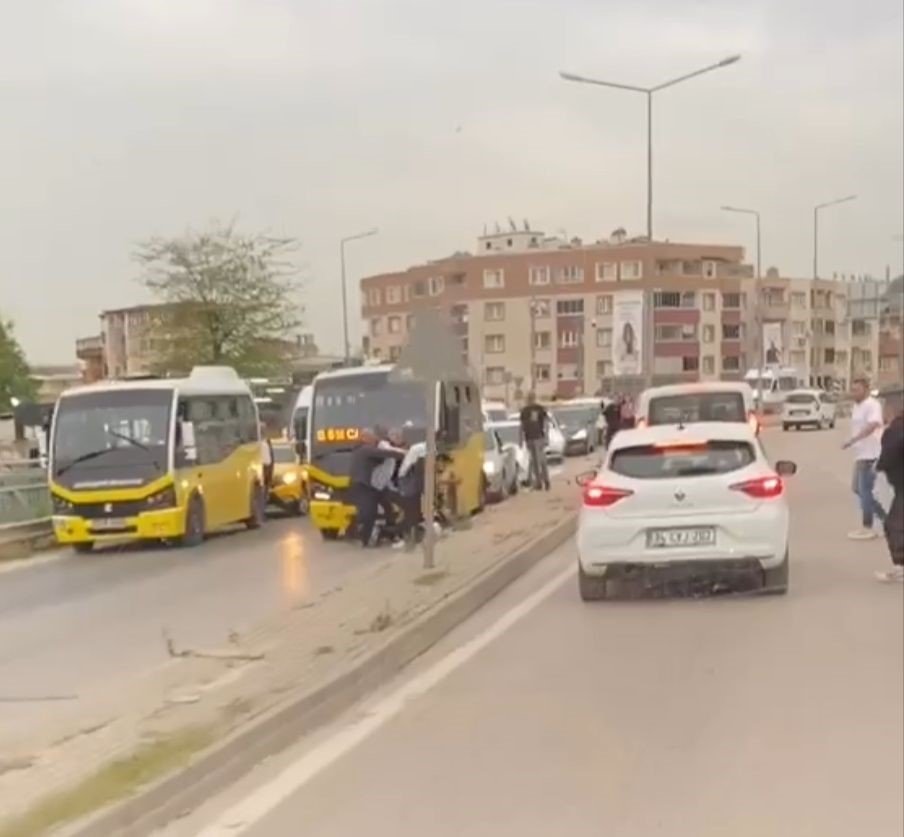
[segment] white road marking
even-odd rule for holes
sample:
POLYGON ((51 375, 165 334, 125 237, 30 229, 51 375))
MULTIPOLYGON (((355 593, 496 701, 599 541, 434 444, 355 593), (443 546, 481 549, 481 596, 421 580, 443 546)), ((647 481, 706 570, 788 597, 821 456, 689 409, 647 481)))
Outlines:
POLYGON ((234 837, 243 833, 261 820, 302 787, 343 756, 352 750, 403 710, 408 702, 425 694, 525 617, 574 575, 576 569, 572 566, 557 575, 542 587, 509 610, 483 632, 454 650, 380 701, 363 716, 354 721, 292 763, 272 780, 254 790, 199 833, 198 837, 234 837))

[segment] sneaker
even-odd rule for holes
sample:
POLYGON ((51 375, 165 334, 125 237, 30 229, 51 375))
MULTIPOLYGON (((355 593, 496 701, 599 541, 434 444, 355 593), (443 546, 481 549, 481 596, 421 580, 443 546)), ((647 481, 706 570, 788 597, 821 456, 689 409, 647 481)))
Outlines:
POLYGON ((877 538, 878 534, 872 529, 861 528, 848 533, 848 538, 852 540, 871 540, 877 538))
POLYGON ((896 566, 892 570, 886 571, 876 571, 875 576, 876 580, 882 583, 904 583, 904 567, 896 566))

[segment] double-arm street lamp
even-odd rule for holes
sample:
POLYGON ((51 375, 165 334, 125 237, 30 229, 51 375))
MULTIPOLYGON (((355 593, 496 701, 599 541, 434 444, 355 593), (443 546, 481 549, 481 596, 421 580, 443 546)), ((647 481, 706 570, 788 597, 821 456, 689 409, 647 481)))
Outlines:
POLYGON ((822 209, 839 204, 855 200, 857 195, 850 195, 845 197, 826 202, 818 205, 814 207, 813 216, 813 279, 819 279, 819 273, 818 254, 819 242, 818 226, 819 218, 819 213, 822 209))
POLYGON ((642 94, 646 97, 647 109, 647 236, 649 240, 653 241, 653 224, 652 220, 653 204, 652 123, 652 110, 653 94, 698 76, 733 64, 740 60, 741 55, 733 55, 718 62, 651 87, 644 87, 624 84, 586 77, 566 72, 560 72, 561 78, 567 81, 603 86, 642 94))
POLYGON ((344 359, 347 365, 350 360, 350 347, 348 318, 347 297, 346 269, 345 260, 345 247, 346 243, 375 235, 379 232, 374 228, 364 232, 345 237, 340 239, 341 288, 343 319, 344 359))

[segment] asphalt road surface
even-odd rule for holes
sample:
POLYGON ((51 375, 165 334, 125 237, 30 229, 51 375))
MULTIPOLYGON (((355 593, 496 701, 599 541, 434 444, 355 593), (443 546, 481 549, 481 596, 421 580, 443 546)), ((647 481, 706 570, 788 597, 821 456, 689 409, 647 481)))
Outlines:
POLYGON ((849 542, 844 534, 858 523, 840 433, 772 433, 765 442, 772 458, 796 458, 801 470, 792 483, 792 590, 784 597, 729 597, 582 604, 577 596, 572 544, 557 551, 362 706, 259 767, 240 783, 164 831, 165 837, 294 837, 303 833, 323 837, 549 837, 680 835, 684 837, 899 837, 904 831, 904 588, 876 583, 871 574, 889 562, 882 542, 849 542))

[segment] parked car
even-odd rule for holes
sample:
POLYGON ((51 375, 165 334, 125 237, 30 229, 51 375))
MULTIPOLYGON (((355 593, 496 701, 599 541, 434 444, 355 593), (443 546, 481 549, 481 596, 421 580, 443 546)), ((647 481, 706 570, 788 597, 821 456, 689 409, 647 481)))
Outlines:
POLYGON ((835 427, 837 404, 829 393, 814 389, 799 389, 791 392, 787 395, 783 404, 781 417, 783 430, 788 431, 793 427, 799 430, 805 426, 811 426, 817 429, 831 428, 835 427))
POLYGON ((481 408, 483 417, 484 425, 508 420, 508 410, 504 402, 496 401, 482 401, 481 408))
POLYGON ((586 454, 592 453, 598 445, 598 429, 597 424, 600 414, 600 406, 575 405, 566 403, 551 407, 550 412, 556 419, 563 434, 565 443, 564 450, 565 455, 586 454))
POLYGON ((648 388, 641 393, 638 399, 636 411, 636 422, 638 427, 674 424, 689 424, 701 422, 734 422, 747 424, 757 433, 759 425, 755 410, 753 389, 746 383, 720 382, 722 381, 668 385, 648 388))
POLYGON ((484 429, 484 460, 483 464, 484 484, 484 497, 487 502, 499 502, 509 495, 517 493, 518 489, 518 467, 513 449, 504 446, 498 433, 491 429, 484 429))
POLYGON ((527 485, 529 481, 529 473, 530 457, 526 447, 521 440, 520 422, 509 420, 488 425, 487 429, 497 433, 503 446, 503 450, 512 450, 518 470, 518 480, 521 485, 527 485))
POLYGON ((664 573, 682 578, 709 578, 744 572, 759 578, 764 589, 781 594, 787 590, 789 575, 789 509, 785 496, 783 477, 795 473, 797 465, 786 461, 770 466, 754 432, 745 423, 707 423, 626 430, 616 435, 599 471, 578 479, 583 488, 583 503, 578 520, 579 593, 584 600, 606 598, 607 583, 631 575, 664 573))

